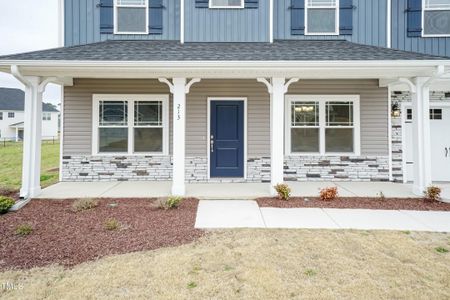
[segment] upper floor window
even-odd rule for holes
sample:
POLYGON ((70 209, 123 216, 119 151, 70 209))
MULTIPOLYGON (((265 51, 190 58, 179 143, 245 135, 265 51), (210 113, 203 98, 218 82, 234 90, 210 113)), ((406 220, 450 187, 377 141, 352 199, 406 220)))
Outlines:
POLYGON ((209 7, 212 8, 244 8, 244 0, 209 0, 209 7))
POLYGON ((43 122, 44 121, 50 121, 51 119, 51 113, 47 112, 43 112, 42 115, 43 122))
POLYGON ((115 0, 114 3, 114 34, 148 34, 149 22, 149 17, 148 8, 149 10, 148 0, 115 0))
POLYGON ((424 0, 423 19, 424 26, 423 27, 423 36, 450 36, 450 0, 424 0))
POLYGON ((15 113, 13 112, 8 112, 8 118, 14 118, 15 117, 15 113))
POLYGON ((339 35, 339 0, 306 0, 305 4, 305 35, 339 35))

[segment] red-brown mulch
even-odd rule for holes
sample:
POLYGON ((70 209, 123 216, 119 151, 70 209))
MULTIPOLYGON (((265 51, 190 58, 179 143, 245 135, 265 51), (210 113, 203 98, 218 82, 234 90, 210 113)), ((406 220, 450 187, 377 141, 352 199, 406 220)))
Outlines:
POLYGON ((174 246, 191 242, 203 235, 203 231, 194 228, 198 199, 185 199, 178 209, 162 210, 156 208, 151 199, 100 199, 98 207, 88 210, 75 213, 71 210, 72 200, 34 200, 17 212, 11 212, 0 216, 0 270, 15 268, 25 269, 53 264, 59 264, 69 267, 87 261, 96 259, 108 255, 155 249, 163 247, 174 246), (15 234, 16 226, 27 223, 33 227, 33 232, 27 236, 19 236, 15 234), (110 231, 105 229, 105 220, 115 218, 121 225, 120 230, 110 231), (115 207, 109 206, 113 203, 117 203, 115 207))
POLYGON ((306 198, 308 201, 303 198, 299 198, 295 197, 285 201, 278 198, 261 198, 257 199, 258 205, 261 207, 297 208, 309 207, 316 208, 350 208, 373 209, 396 210, 413 210, 436 211, 450 211, 450 203, 446 203, 415 198, 388 198, 384 199, 378 198, 371 198, 351 197, 347 198, 343 197, 339 197, 332 201, 323 201, 318 198, 306 198))

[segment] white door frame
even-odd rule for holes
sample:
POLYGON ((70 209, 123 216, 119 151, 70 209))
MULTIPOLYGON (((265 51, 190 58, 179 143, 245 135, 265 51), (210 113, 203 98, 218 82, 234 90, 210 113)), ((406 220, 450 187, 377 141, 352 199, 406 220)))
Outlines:
MULTIPOLYGON (((407 109, 412 108, 412 102, 402 102, 401 105, 401 127, 402 133, 401 131, 402 145, 402 165, 403 179, 403 183, 407 183, 407 174, 406 153, 406 138, 405 129, 404 125, 406 121, 406 115, 407 109)), ((437 106, 446 107, 450 107, 450 102, 430 101, 430 109, 437 106)))
MULTIPOLYGON (((207 179, 210 180, 210 142, 211 136, 210 131, 211 119, 211 101, 244 101, 244 147, 243 151, 244 157, 244 174, 243 179, 247 179, 247 97, 207 97, 207 140, 206 138, 207 144, 207 179)), ((228 178, 223 178, 226 179, 228 178)))

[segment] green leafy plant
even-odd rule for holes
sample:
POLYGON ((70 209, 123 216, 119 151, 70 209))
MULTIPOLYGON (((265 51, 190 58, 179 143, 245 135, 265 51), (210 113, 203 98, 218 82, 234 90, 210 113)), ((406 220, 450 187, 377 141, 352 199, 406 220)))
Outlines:
POLYGON ((306 275, 310 277, 314 276, 318 273, 312 269, 308 269, 305 271, 305 275, 306 275))
POLYGON ((94 199, 90 198, 82 198, 74 201, 72 205, 72 209, 74 212, 78 212, 91 209, 97 207, 98 205, 98 201, 94 199))
POLYGON ((378 194, 381 201, 382 199, 382 201, 386 200, 386 198, 383 192, 381 190, 378 194))
POLYGON ((193 288, 197 287, 197 284, 194 282, 189 282, 187 285, 187 286, 189 289, 193 289, 193 288))
POLYGON ((338 191, 337 187, 328 187, 320 190, 320 199, 323 201, 330 201, 335 200, 338 195, 338 191))
POLYGON ((178 208, 181 203, 182 203, 183 199, 182 197, 176 196, 171 196, 167 198, 165 197, 158 198, 156 201, 156 206, 160 209, 164 209, 166 210, 171 209, 178 208))
POLYGON ((15 231, 16 235, 26 236, 32 233, 33 231, 33 227, 31 225, 27 224, 22 224, 18 226, 15 231))
POLYGON ((287 201, 290 197, 291 195, 291 191, 290 187, 286 184, 278 184, 274 186, 274 188, 276 191, 278 195, 279 199, 287 201))
POLYGON ((438 247, 434 249, 439 253, 448 253, 449 251, 449 250, 443 247, 438 247))
POLYGON ((0 214, 6 213, 15 203, 15 202, 12 198, 3 196, 0 196, 0 214))
POLYGON ((432 186, 427 187, 427 188, 424 192, 425 198, 432 201, 436 201, 440 200, 441 190, 441 188, 432 185, 432 186))
POLYGON ((118 230, 120 227, 120 223, 114 218, 109 218, 111 219, 107 219, 104 224, 105 229, 109 230, 110 231, 118 230))

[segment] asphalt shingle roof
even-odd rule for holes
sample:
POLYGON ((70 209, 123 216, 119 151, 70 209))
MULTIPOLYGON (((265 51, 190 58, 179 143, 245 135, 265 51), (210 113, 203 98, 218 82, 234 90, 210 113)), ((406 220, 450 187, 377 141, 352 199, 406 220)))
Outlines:
MULTIPOLYGON (((24 101, 25 95, 24 91, 19 89, 9 88, 0 88, 0 111, 24 111, 24 101)), ((43 103, 43 111, 48 112, 59 112, 52 104, 48 103, 43 103)))
POLYGON ((1 56, 0 60, 10 60, 91 61, 332 61, 385 60, 446 60, 450 58, 417 53, 358 44, 343 40, 277 40, 272 43, 191 43, 181 44, 177 41, 143 41, 112 40, 90 44, 59 48, 13 55, 1 56))

